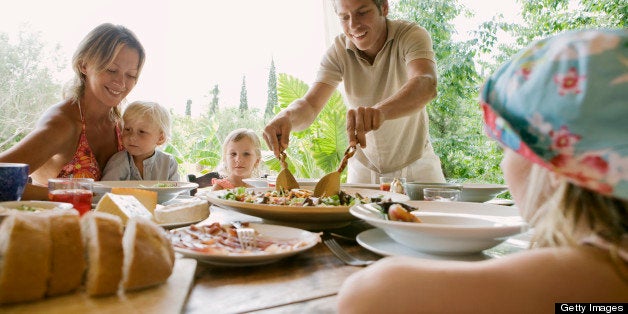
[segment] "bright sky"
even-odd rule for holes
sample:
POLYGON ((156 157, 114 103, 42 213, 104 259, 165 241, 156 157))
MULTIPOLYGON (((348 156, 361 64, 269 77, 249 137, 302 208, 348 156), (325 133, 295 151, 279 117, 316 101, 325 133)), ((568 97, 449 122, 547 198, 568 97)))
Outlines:
MULTIPOLYGON (((210 100, 209 90, 218 83, 220 91, 220 106, 238 106, 243 76, 246 76, 247 95, 249 106, 263 109, 266 103, 269 68, 273 57, 277 73, 287 73, 310 84, 314 77, 319 61, 326 48, 324 13, 323 0, 104 0, 96 1, 74 0, 18 0, 11 4, 12 10, 0 10, 0 31, 12 36, 17 33, 20 24, 27 23, 32 31, 41 31, 45 41, 50 44, 60 43, 67 64, 81 39, 94 27, 104 22, 124 25, 136 33, 146 50, 147 58, 139 83, 127 99, 131 101, 139 99, 156 101, 183 114, 187 99, 193 99, 193 114, 198 114, 210 100)), ((478 17, 471 21, 461 21, 460 32, 472 29, 479 21, 487 19, 495 13, 494 0, 462 0, 461 2, 477 12, 478 17)), ((515 13, 515 0, 503 0, 499 6, 508 16, 515 13)), ((72 75, 69 69, 62 76, 69 79, 72 75)))

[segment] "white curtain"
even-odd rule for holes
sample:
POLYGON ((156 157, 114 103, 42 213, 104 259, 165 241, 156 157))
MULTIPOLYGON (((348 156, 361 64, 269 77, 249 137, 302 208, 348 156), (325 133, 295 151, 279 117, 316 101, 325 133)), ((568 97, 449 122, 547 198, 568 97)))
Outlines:
POLYGON ((325 40, 326 46, 329 47, 332 43, 335 37, 342 32, 338 17, 335 12, 333 4, 333 0, 321 0, 323 5, 324 14, 325 40))

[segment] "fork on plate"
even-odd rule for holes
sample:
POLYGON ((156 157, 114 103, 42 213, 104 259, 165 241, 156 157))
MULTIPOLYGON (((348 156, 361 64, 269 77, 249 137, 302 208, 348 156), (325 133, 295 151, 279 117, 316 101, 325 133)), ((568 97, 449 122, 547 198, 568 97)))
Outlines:
POLYGON ((334 255, 346 264, 352 266, 367 266, 375 262, 374 260, 363 260, 355 257, 351 255, 339 245, 337 241, 333 237, 330 233, 324 233, 322 238, 324 243, 330 250, 334 255))
POLYGON ((247 227, 244 227, 240 221, 233 221, 232 224, 236 229, 236 233, 239 241, 243 250, 250 251, 257 247, 255 229, 247 227))

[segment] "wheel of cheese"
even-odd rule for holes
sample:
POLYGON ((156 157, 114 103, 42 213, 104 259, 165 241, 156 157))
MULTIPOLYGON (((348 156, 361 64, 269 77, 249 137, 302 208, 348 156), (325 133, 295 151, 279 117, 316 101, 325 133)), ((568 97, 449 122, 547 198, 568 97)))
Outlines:
POLYGON ((158 206, 154 211, 155 220, 159 223, 195 222, 207 218, 209 215, 209 203, 205 200, 196 200, 192 201, 164 206, 158 206))
POLYGON ((111 193, 121 195, 132 195, 140 201, 148 211, 152 214, 157 206, 158 194, 157 192, 153 191, 146 190, 134 188, 128 188, 114 187, 111 189, 111 193))
POLYGON ((152 215, 140 201, 134 195, 121 195, 110 193, 106 193, 97 204, 95 211, 98 212, 102 212, 112 214, 117 216, 121 219, 124 226, 130 218, 139 216, 151 219, 152 215))

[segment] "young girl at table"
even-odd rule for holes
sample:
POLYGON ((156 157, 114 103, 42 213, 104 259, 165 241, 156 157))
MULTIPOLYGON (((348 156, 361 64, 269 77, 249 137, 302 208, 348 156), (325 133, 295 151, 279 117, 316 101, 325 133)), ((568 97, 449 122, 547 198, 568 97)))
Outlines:
POLYGON ((167 110, 156 102, 149 102, 137 101, 128 105, 123 114, 123 120, 122 141, 125 149, 113 155, 105 167, 102 180, 154 180, 179 181, 178 165, 173 156, 156 149, 159 146, 165 144, 170 135, 171 123, 170 116, 167 110))
POLYGON ((261 146, 258 135, 252 129, 241 128, 233 131, 228 134, 223 145, 222 154, 222 161, 218 172, 226 177, 212 180, 212 190, 231 189, 237 187, 252 187, 242 180, 258 175, 258 169, 261 159, 261 146))
POLYGON ((501 166, 511 193, 523 217, 535 227, 530 249, 501 258, 478 262, 433 261, 404 257, 386 258, 347 279, 339 294, 339 309, 341 313, 385 312, 392 309, 396 312, 456 313, 463 312, 513 312, 530 313, 553 312, 556 302, 626 302, 628 298, 628 87, 628 31, 624 29, 569 32, 534 43, 503 66, 486 82, 481 93, 481 103, 487 132, 504 147, 505 153, 501 166))

